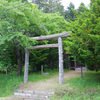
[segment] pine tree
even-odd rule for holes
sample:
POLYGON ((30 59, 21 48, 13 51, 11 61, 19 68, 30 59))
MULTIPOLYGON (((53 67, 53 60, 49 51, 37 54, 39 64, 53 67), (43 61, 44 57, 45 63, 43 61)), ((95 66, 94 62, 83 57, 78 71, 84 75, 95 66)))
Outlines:
POLYGON ((85 5, 82 1, 78 9, 77 10, 80 15, 81 12, 85 12, 85 5))
POLYGON ((71 1, 68 8, 67 6, 67 10, 65 12, 65 18, 67 21, 71 21, 69 20, 74 21, 76 16, 74 11, 75 9, 75 7, 73 3, 71 1))
POLYGON ((40 9, 45 13, 51 13, 60 12, 58 13, 63 14, 64 10, 64 6, 61 4, 61 0, 35 0, 35 3, 38 4, 38 8, 40 9))

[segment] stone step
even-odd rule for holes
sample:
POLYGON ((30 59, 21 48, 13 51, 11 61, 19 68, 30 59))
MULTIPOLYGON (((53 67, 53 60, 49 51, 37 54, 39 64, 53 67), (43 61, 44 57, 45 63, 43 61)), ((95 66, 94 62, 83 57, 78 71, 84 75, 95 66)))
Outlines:
MULTIPOLYGON (((49 98, 39 98, 29 97, 19 96, 15 96, 14 94, 13 98, 17 98, 17 99, 18 100, 49 100, 49 98)), ((12 99, 12 100, 16 100, 16 99, 12 99)))
POLYGON ((26 90, 17 90, 16 92, 26 93, 30 93, 41 94, 50 94, 50 95, 54 94, 54 92, 42 91, 38 91, 26 90))
POLYGON ((46 98, 50 98, 51 96, 52 95, 44 94, 39 94, 29 93, 25 93, 15 92, 14 95, 18 96, 31 97, 37 97, 46 98))
POLYGON ((36 91, 22 90, 17 90, 14 94, 13 98, 25 99, 23 100, 27 99, 32 100, 49 100, 49 99, 54 93, 55 92, 50 92, 40 91, 36 91))

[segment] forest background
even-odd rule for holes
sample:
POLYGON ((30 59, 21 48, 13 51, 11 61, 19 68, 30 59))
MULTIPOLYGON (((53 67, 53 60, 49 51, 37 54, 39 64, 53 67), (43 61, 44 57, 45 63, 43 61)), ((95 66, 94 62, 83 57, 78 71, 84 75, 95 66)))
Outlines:
MULTIPOLYGON (((100 7, 100 1, 98 0, 91 0, 90 7, 90 8, 85 7, 85 3, 81 3, 78 9, 75 9, 75 5, 71 2, 67 9, 64 9, 64 7, 61 3, 60 0, 49 0, 34 0, 33 3, 30 3, 26 0, 0 0, 0 52, 0 69, 1 71, 5 71, 17 73, 18 77, 20 74, 21 76, 24 69, 25 54, 25 50, 26 46, 44 45, 45 44, 56 43, 59 41, 55 40, 54 40, 38 42, 34 40, 29 38, 30 37, 41 36, 60 33, 72 31, 71 36, 71 37, 63 39, 64 55, 64 68, 68 68, 69 66, 68 61, 69 63, 69 56, 65 54, 66 50, 68 50, 71 55, 74 59, 76 61, 82 64, 83 64, 87 65, 88 69, 94 70, 98 70, 100 67, 100 46, 99 48, 100 41, 99 43, 100 38, 99 34, 100 20, 99 22, 100 14, 99 15, 100 7), (33 42, 28 42, 31 41, 33 42)), ((46 69, 51 69, 58 68, 58 49, 53 48, 51 49, 46 49, 32 50, 30 51, 29 72, 35 72, 40 71, 41 65, 44 65, 45 70, 46 69)))

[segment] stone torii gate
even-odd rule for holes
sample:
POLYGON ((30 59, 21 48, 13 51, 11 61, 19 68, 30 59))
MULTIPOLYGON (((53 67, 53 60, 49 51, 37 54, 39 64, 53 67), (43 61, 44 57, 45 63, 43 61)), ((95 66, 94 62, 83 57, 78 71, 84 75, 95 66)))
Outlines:
POLYGON ((68 32, 64 33, 62 33, 50 35, 35 37, 29 37, 36 40, 37 41, 47 40, 56 39, 58 38, 58 43, 54 44, 40 45, 39 46, 27 47, 25 51, 25 63, 24 78, 24 83, 27 83, 28 81, 28 73, 29 59, 29 50, 39 49, 46 48, 58 48, 59 50, 59 84, 63 84, 64 83, 63 70, 63 53, 62 42, 62 38, 67 37, 69 37, 70 36, 68 32))

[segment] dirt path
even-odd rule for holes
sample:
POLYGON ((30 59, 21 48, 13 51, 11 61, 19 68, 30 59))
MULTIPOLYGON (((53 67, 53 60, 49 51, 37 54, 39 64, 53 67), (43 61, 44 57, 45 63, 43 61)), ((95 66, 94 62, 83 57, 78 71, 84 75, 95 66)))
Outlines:
MULTIPOLYGON (((55 91, 55 89, 58 85, 59 87, 59 76, 55 76, 52 78, 37 82, 33 83, 35 82, 30 82, 27 84, 22 84, 19 86, 19 90, 27 90, 40 91, 55 91)), ((81 72, 72 71, 64 73, 64 80, 68 79, 72 77, 78 76, 81 74, 79 73, 81 72)))

